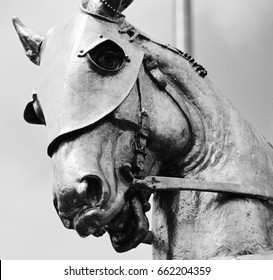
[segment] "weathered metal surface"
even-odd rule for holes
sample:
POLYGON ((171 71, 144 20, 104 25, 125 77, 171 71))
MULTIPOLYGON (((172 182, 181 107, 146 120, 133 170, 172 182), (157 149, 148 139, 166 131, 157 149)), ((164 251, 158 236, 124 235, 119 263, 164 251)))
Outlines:
POLYGON ((59 137, 70 132, 81 129, 95 123, 118 107, 130 92, 137 78, 142 61, 143 55, 143 51, 135 44, 128 41, 128 36, 124 34, 119 34, 120 27, 119 25, 101 21, 83 13, 79 13, 75 20, 52 29, 42 48, 42 56, 43 62, 40 66, 39 77, 39 81, 36 87, 37 94, 42 106, 47 125, 50 145, 49 152, 50 154, 54 145, 53 141, 59 137), (94 47, 104 43, 103 39, 111 40, 121 47, 126 55, 129 57, 130 61, 124 61, 124 66, 115 75, 106 72, 102 75, 96 71, 90 71, 90 65, 88 62, 87 52, 91 51, 94 47), (53 56, 59 58, 55 60, 51 60, 53 56), (65 47, 59 47, 65 43, 65 47), (63 71, 63 69, 69 69, 69 71, 63 71), (82 56, 78 54, 83 51, 82 56), (82 31, 79 37, 79 30, 82 31), (62 32, 62 36, 58 35, 62 32))
POLYGON ((25 36, 25 30, 17 29, 24 46, 31 49, 40 63, 40 73, 33 102, 28 104, 24 118, 33 123, 46 123, 49 134, 49 153, 52 157, 54 205, 65 227, 76 230, 81 237, 92 235, 98 237, 108 232, 115 251, 124 252, 137 246, 143 241, 152 241, 154 259, 208 259, 219 257, 266 253, 273 249, 273 211, 272 202, 263 198, 272 198, 273 180, 273 148, 234 108, 228 100, 209 81, 206 70, 186 54, 174 48, 152 40, 127 22, 120 12, 133 1, 120 1, 84 0, 80 9, 62 24, 52 29, 45 37, 37 49, 36 37, 31 31, 25 36), (149 222, 145 214, 149 210, 147 185, 157 189, 154 194, 152 237, 149 231, 149 222), (142 181, 136 181, 134 176, 146 178, 142 181), (157 178, 158 182, 151 182, 152 178, 157 178), (134 175, 130 174, 132 164, 134 175))
POLYGON ((266 199, 266 200, 273 199, 273 192, 272 188, 266 188, 258 186, 231 183, 217 182, 213 182, 197 180, 177 178, 171 177, 148 176, 143 180, 139 180, 135 182, 136 184, 145 185, 154 192, 159 191, 194 191, 211 192, 231 194, 239 196, 266 199))
POLYGON ((83 0, 81 4, 81 8, 86 12, 93 16, 100 18, 100 19, 112 22, 116 22, 119 18, 123 16, 122 11, 126 9, 133 1, 134 0, 122 0, 124 1, 118 0, 95 0, 91 1, 87 0, 83 0))

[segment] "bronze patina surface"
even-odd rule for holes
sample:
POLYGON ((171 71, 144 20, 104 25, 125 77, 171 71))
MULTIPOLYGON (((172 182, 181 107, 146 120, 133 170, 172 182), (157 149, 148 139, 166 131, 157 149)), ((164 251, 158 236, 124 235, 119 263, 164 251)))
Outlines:
POLYGON ((79 9, 63 23, 53 28, 45 35, 39 35, 27 28, 15 17, 14 24, 27 55, 39 68, 39 76, 33 99, 26 107, 25 118, 29 123, 46 124, 49 136, 49 153, 54 171, 53 190, 55 207, 65 227, 76 230, 81 237, 92 235, 98 237, 107 232, 116 251, 125 252, 137 246, 142 242, 152 242, 154 259, 244 259, 251 255, 255 258, 272 258, 273 240, 273 148, 237 111, 226 97, 219 92, 207 77, 207 71, 188 54, 168 45, 154 41, 126 21, 122 12, 133 0, 83 0, 79 9), (152 234, 145 213, 150 210, 149 198, 152 193, 154 198, 152 234))

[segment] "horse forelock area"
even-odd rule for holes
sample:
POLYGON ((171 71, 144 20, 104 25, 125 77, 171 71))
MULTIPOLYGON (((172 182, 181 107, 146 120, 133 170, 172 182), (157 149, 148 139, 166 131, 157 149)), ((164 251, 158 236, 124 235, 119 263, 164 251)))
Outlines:
MULTIPOLYGON (((168 83, 179 91, 185 101, 195 138, 195 142, 189 154, 182 158, 177 166, 182 177, 206 181, 229 182, 254 186, 267 189, 273 187, 273 148, 237 111, 227 98, 219 92, 207 78, 201 78, 184 58, 173 52, 159 45, 148 40, 143 40, 142 45, 147 52, 151 54, 156 61, 160 70, 164 75, 168 83)), ((154 258, 165 259, 205 259, 229 256, 236 256, 266 252, 273 249, 273 203, 257 199, 212 193, 186 192, 173 192, 168 194, 164 192, 155 196, 154 218, 153 225, 155 234, 154 249, 154 258)))

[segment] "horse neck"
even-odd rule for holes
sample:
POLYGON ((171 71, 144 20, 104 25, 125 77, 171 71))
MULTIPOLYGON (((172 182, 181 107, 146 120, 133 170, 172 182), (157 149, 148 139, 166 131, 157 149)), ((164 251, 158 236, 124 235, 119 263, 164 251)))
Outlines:
MULTIPOLYGON (((184 177, 199 179, 206 181, 227 182, 231 182, 246 185, 252 185, 261 188, 271 188, 273 177, 273 151, 272 147, 265 138, 258 134, 249 122, 245 120, 229 101, 227 97, 223 96, 212 84, 210 81, 203 80, 195 85, 199 89, 189 92, 197 105, 191 108, 200 116, 193 121, 193 131, 197 128, 197 132, 203 129, 203 137, 199 137, 191 152, 183 161, 186 165, 183 169, 184 177), (195 159, 193 155, 199 155, 195 159)), ((194 85, 190 85, 190 89, 194 89, 194 85)))
MULTIPOLYGON (((196 174, 206 167, 210 156, 217 152, 216 146, 220 151, 225 143, 227 136, 225 130, 229 124, 227 124, 230 105, 227 99, 220 94, 216 94, 217 90, 213 88, 212 84, 207 78, 203 78, 197 74, 195 70, 185 58, 174 49, 170 49, 170 46, 166 47, 162 44, 147 40, 142 40, 142 46, 146 50, 146 55, 152 57, 170 88, 180 96, 180 106, 189 120, 192 130, 193 137, 191 148, 187 155, 178 157, 171 165, 179 165, 181 171, 180 176, 184 177, 188 174, 196 174)), ((216 154, 214 158, 218 158, 216 154)))
POLYGON ((273 150, 271 145, 260 135, 256 131, 248 121, 246 121, 230 102, 227 97, 221 94, 208 79, 195 78, 189 79, 183 90, 190 115, 195 142, 191 151, 182 161, 181 169, 183 173, 182 176, 188 178, 201 179, 205 181, 230 182, 241 184, 247 184, 265 188, 272 186, 273 174, 273 150))
MULTIPOLYGON (((272 187, 273 177, 273 149, 262 137, 258 135, 249 123, 243 119, 227 98, 219 93, 208 79, 198 76, 195 71, 188 62, 176 53, 165 49, 159 45, 147 41, 141 45, 153 56, 158 68, 169 85, 183 96, 184 108, 192 127, 193 137, 193 144, 189 153, 177 164, 181 166, 181 177, 197 179, 205 181, 224 182, 230 182, 267 188, 272 187)), ((153 245, 153 255, 155 259, 205 259, 220 256, 241 254, 247 251, 256 252, 260 246, 266 248, 272 246, 266 235, 270 228, 262 225, 267 223, 268 217, 273 214, 268 210, 266 205, 256 200, 227 199, 221 208, 221 198, 225 198, 215 193, 171 191, 167 192, 158 192, 154 194, 153 223, 154 240, 153 245)))
POLYGON ((193 84, 190 83, 184 87, 183 91, 190 116, 194 138, 194 144, 191 150, 182 161, 183 177, 190 177, 199 178, 200 174, 203 173, 209 169, 218 165, 226 158, 231 157, 236 151, 236 140, 232 132, 232 125, 231 121, 236 112, 226 97, 222 96, 214 87, 208 79, 204 80, 199 79, 193 84), (230 149, 225 149, 228 145, 230 149))
POLYGON ((269 184, 269 178, 273 180, 272 172, 273 166, 273 150, 264 138, 257 134, 253 127, 242 117, 226 97, 220 93, 209 80, 198 75, 190 63, 175 51, 156 43, 146 40, 142 40, 141 44, 147 53, 153 57, 160 71, 164 76, 168 84, 182 96, 185 112, 191 124, 193 135, 193 142, 191 151, 174 162, 180 167, 180 176, 190 178, 214 181, 219 181, 232 182, 241 184, 245 182, 258 184, 265 186, 269 184))

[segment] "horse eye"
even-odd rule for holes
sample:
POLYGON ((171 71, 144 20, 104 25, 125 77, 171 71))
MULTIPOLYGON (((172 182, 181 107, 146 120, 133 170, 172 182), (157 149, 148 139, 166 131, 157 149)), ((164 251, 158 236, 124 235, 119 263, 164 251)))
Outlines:
POLYGON ((123 50, 117 44, 112 41, 108 40, 100 44, 93 49, 88 52, 88 56, 90 60, 92 65, 96 67, 98 71, 108 72, 109 73, 114 73, 118 71, 123 67, 125 60, 125 54, 123 50))

